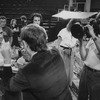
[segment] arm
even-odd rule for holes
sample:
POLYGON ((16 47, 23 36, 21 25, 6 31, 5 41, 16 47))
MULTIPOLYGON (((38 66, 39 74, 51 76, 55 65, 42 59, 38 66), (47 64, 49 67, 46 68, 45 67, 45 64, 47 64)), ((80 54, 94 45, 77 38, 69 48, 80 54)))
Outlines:
POLYGON ((31 87, 30 86, 28 83, 28 81, 24 75, 23 76, 22 69, 21 69, 17 72, 19 73, 15 73, 17 74, 11 78, 9 82, 9 90, 12 91, 20 91, 31 87))
POLYGON ((17 91, 21 91, 30 87, 30 85, 29 85, 27 80, 25 76, 23 74, 21 70, 18 71, 18 73, 16 73, 16 75, 12 77, 12 73, 13 74, 11 70, 11 67, 10 66, 6 66, 6 68, 4 65, 4 69, 3 73, 4 75, 2 79, 3 81, 3 87, 5 90, 17 92, 17 91))
POLYGON ((88 25, 87 27, 88 27, 90 35, 91 35, 92 39, 93 39, 96 46, 100 54, 100 38, 98 38, 95 34, 92 26, 88 25))
POLYGON ((13 37, 10 37, 9 39, 10 45, 12 45, 13 37))
POLYGON ((83 61, 86 60, 87 55, 89 50, 87 49, 86 48, 86 43, 87 42, 83 41, 83 39, 79 39, 80 43, 79 50, 80 51, 80 55, 83 61))
POLYGON ((8 29, 8 33, 10 45, 12 44, 13 40, 13 33, 11 29, 9 27, 8 29))
POLYGON ((60 46, 61 40, 62 42, 62 36, 63 38, 62 33, 63 29, 61 30, 60 31, 57 36, 58 37, 57 40, 57 48, 61 47, 60 46))
POLYGON ((100 38, 99 38, 95 40, 94 41, 94 36, 93 39, 99 52, 100 54, 100 38))
POLYGON ((76 19, 70 19, 70 20, 67 25, 66 27, 69 32, 71 28, 71 27, 73 24, 75 20, 76 19))
POLYGON ((58 47, 59 47, 62 40, 61 36, 58 36, 58 47))

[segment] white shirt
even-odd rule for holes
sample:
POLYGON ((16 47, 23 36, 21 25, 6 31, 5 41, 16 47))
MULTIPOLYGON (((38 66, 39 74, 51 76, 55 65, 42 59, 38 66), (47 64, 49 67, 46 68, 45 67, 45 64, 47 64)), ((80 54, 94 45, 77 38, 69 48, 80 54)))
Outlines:
POLYGON ((98 51, 94 42, 92 39, 90 39, 86 46, 87 49, 89 49, 89 52, 85 61, 84 62, 86 65, 94 69, 100 70, 100 61, 96 54, 98 53, 98 51))
MULTIPOLYGON (((3 39, 2 44, 0 49, 0 52, 1 50, 6 50, 7 49, 7 50, 9 49, 11 51, 11 47, 9 41, 8 42, 5 42, 3 39)), ((6 67, 6 66, 11 66, 11 63, 10 64, 3 64, 6 67)), ((4 60, 4 59, 3 60, 4 60)), ((3 61, 4 62, 4 61, 3 61)))
POLYGON ((58 34, 57 36, 62 38, 62 40, 60 44, 62 46, 66 47, 70 47, 71 48, 75 46, 76 44, 77 39, 73 37, 70 31, 69 31, 65 28, 63 28, 58 34))

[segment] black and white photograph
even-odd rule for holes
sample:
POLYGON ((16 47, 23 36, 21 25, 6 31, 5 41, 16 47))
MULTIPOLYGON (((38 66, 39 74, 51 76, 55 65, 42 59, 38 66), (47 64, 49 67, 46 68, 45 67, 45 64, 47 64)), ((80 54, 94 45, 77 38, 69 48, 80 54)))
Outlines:
POLYGON ((0 3, 0 100, 100 100, 100 0, 1 0, 0 3))

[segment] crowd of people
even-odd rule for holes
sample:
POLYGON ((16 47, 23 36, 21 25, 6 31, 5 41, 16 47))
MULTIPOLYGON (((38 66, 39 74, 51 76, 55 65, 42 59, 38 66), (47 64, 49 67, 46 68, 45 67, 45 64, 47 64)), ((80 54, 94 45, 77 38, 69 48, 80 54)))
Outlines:
POLYGON ((21 22, 22 27, 18 27, 16 19, 12 19, 10 23, 10 27, 6 26, 6 24, 7 20, 5 16, 0 16, 0 64, 1 68, 3 68, 1 76, 0 85, 0 89, 3 93, 2 98, 2 100, 53 100, 72 100, 72 96, 71 94, 70 87, 72 86, 73 74, 73 69, 75 58, 74 59, 77 46, 79 48, 79 52, 81 59, 84 63, 80 78, 79 87, 78 100, 99 100, 100 96, 100 84, 99 86, 100 78, 100 25, 99 20, 100 14, 98 13, 95 19, 89 20, 88 24, 84 26, 81 22, 81 19, 71 19, 68 23, 65 28, 64 28, 58 33, 56 41, 52 42, 52 47, 49 45, 48 40, 48 36, 45 29, 41 26, 42 16, 40 13, 36 13, 32 14, 31 19, 32 23, 28 24, 26 16, 20 16, 21 22), (18 69, 17 73, 12 73, 12 59, 16 61, 13 64, 13 65, 18 67, 18 69))

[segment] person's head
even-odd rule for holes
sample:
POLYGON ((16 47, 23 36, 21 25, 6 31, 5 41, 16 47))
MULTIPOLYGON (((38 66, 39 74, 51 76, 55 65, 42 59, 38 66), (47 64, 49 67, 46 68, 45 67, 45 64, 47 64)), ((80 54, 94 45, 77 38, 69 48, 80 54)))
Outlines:
POLYGON ((34 13, 31 15, 31 19, 34 24, 36 24, 40 25, 40 24, 42 20, 42 15, 39 13, 34 13))
POLYGON ((4 16, 0 16, 0 27, 5 27, 6 23, 6 17, 4 16))
POLYGON ((16 25, 17 24, 17 20, 15 19, 11 19, 10 23, 11 27, 12 25, 16 25))
POLYGON ((20 17, 21 21, 27 22, 27 17, 24 15, 23 15, 20 17))
POLYGON ((21 36, 21 38, 23 45, 23 50, 24 48, 27 52, 28 53, 30 54, 30 50, 32 53, 32 51, 34 52, 43 51, 41 50, 46 50, 47 48, 46 41, 46 37, 44 29, 40 26, 36 24, 30 24, 22 28, 20 38, 21 36))
POLYGON ((24 15, 23 14, 20 18, 22 26, 23 27, 27 25, 27 17, 24 15))
MULTIPOLYGON (((100 19, 98 18, 99 19, 91 18, 89 21, 89 25, 91 25, 93 27, 95 35, 98 36, 100 33, 100 19)), ((99 16, 97 17, 100 17, 100 13, 99 16)))

